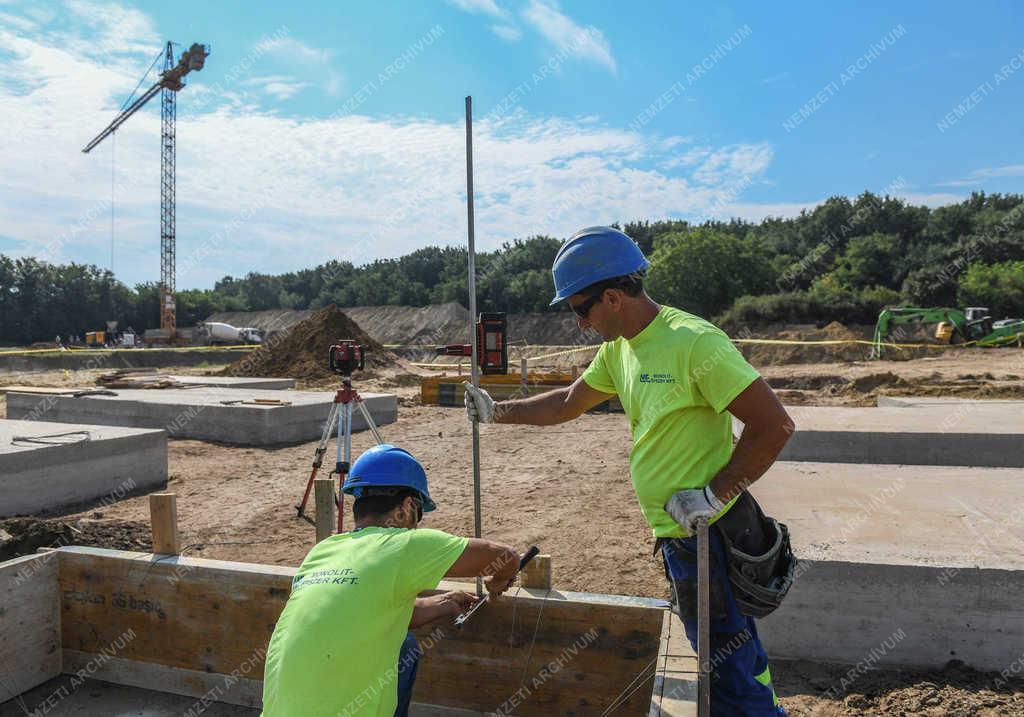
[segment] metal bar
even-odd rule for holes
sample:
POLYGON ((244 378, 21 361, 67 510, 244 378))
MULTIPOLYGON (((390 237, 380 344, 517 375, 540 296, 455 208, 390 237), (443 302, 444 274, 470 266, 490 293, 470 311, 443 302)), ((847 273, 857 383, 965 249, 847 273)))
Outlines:
POLYGON ((710 717, 710 585, 709 562, 709 533, 707 519, 701 519, 697 526, 698 574, 698 642, 697 649, 698 671, 698 698, 697 713, 698 717, 710 717))
MULTIPOLYGON (((475 224, 473 194, 472 116, 472 96, 465 97, 466 129, 467 216, 468 226, 468 284, 471 344, 472 348, 471 373, 471 380, 474 387, 479 385, 479 369, 476 359, 478 352, 478 345, 476 325, 477 316, 475 269, 475 224)), ((474 537, 482 538, 479 424, 475 420, 472 424, 472 455, 474 490, 474 537)), ((478 596, 483 594, 482 578, 478 577, 476 581, 478 596)))
POLYGON ((84 153, 88 153, 107 137, 115 131, 131 116, 143 106, 158 93, 162 86, 160 82, 157 82, 118 116, 102 131, 93 140, 88 143, 82 151, 84 153))
POLYGON ((357 404, 363 417, 377 444, 383 444, 384 440, 370 413, 362 399, 358 399, 357 404))

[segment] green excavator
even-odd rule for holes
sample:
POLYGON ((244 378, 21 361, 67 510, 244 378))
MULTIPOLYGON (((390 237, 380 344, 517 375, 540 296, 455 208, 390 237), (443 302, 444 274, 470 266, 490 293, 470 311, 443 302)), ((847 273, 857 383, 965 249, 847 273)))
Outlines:
POLYGON ((881 358, 882 344, 889 336, 892 327, 904 324, 936 324, 935 338, 944 343, 955 344, 972 343, 982 347, 991 347, 1013 344, 1024 345, 1024 319, 1008 319, 994 321, 985 307, 968 307, 963 310, 952 308, 933 308, 889 307, 880 312, 874 332, 872 358, 881 358))

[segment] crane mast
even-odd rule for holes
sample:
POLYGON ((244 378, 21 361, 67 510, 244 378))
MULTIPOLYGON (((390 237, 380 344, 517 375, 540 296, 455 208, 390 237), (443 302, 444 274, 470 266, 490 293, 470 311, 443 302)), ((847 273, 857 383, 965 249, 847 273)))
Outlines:
POLYGON ((169 337, 173 341, 176 331, 176 226, 175 203, 176 125, 176 94, 185 86, 182 78, 190 72, 202 70, 210 50, 207 46, 197 43, 192 44, 182 55, 177 64, 173 63, 173 42, 168 41, 163 52, 163 69, 157 82, 120 112, 106 128, 85 146, 82 153, 88 153, 116 130, 131 116, 157 95, 161 93, 161 154, 160 279, 160 328, 169 331, 169 337))
MULTIPOLYGON (((161 211, 160 234, 160 329, 170 331, 170 337, 173 341, 176 331, 176 258, 175 205, 176 115, 176 96, 177 90, 165 84, 162 88, 161 107, 161 211)), ((165 77, 173 65, 173 47, 168 41, 165 53, 165 77)))

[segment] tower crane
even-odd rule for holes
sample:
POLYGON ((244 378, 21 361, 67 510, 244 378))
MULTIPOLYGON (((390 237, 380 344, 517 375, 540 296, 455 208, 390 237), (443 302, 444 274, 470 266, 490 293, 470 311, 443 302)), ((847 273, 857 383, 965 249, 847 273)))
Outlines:
POLYGON ((173 341, 176 333, 175 262, 176 241, 175 196, 176 93, 185 86, 183 79, 189 72, 202 70, 210 48, 196 42, 183 52, 177 64, 173 63, 173 43, 168 41, 163 52, 164 68, 155 84, 121 111, 108 126, 84 147, 83 153, 88 153, 121 126, 125 121, 159 93, 162 93, 161 104, 161 203, 160 248, 161 263, 160 280, 160 329, 169 331, 169 339, 173 341))

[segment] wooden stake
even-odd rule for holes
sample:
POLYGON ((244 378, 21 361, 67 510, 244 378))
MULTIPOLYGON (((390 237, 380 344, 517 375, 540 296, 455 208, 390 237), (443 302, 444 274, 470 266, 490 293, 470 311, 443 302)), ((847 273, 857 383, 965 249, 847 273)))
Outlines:
POLYGON ((536 556, 533 560, 526 564, 521 574, 521 583, 523 587, 534 589, 550 590, 552 584, 551 559, 550 555, 541 554, 536 556))
POLYGON ((176 501, 176 493, 155 493, 150 495, 150 504, 152 539, 152 550, 154 554, 177 555, 181 553, 180 536, 177 522, 176 501))
POLYGON ((527 368, 527 360, 525 357, 520 360, 520 390, 521 396, 525 398, 528 395, 527 380, 528 373, 527 368))
POLYGON ((316 539, 318 543, 333 534, 335 504, 334 481, 330 478, 315 478, 314 483, 315 511, 316 539))

